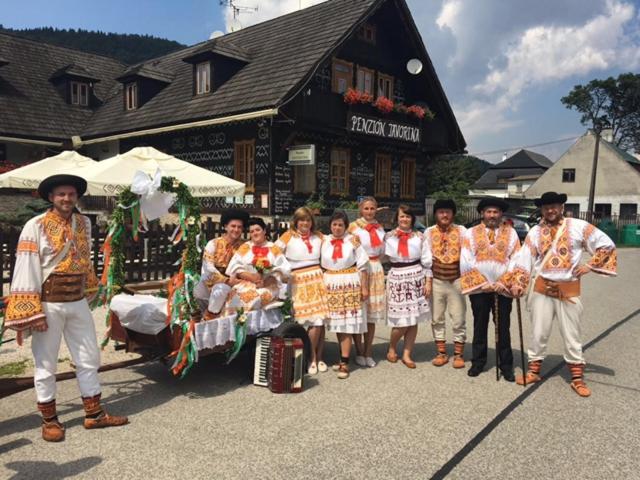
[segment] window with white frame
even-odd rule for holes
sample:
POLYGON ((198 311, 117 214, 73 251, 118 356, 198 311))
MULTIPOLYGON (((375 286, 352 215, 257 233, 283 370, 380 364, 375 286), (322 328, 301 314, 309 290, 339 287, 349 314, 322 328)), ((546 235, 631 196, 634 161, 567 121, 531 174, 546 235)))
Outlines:
POLYGON ((70 81, 71 95, 71 104, 75 105, 86 106, 88 105, 89 91, 89 84, 82 82, 70 81))
POLYGON ((211 66, 210 62, 203 62, 196 65, 196 94, 201 95, 199 94, 211 93, 211 66))
POLYGON ((125 85, 125 106, 126 110, 134 110, 138 108, 138 87, 136 82, 132 82, 125 85))

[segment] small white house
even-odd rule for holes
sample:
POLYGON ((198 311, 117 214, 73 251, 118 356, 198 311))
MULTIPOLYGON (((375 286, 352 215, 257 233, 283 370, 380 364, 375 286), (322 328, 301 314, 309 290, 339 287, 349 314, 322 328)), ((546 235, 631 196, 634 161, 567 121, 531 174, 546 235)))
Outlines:
MULTIPOLYGON (((640 160, 619 148, 612 142, 609 132, 603 132, 599 149, 595 191, 594 211, 599 218, 618 216, 629 219, 637 216, 640 203, 640 160)), ((588 200, 595 143, 595 136, 589 131, 581 137, 526 191, 525 197, 533 199, 548 191, 554 191, 567 194, 568 198, 565 210, 576 216, 588 210, 588 200)))

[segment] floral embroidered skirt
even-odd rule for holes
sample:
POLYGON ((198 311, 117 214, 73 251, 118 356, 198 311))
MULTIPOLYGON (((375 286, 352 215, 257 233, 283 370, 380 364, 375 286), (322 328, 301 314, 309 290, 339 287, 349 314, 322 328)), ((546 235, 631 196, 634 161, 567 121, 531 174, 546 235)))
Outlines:
POLYGON ((326 291, 323 279, 323 274, 321 269, 318 265, 315 265, 304 268, 297 269, 292 272, 290 284, 293 307, 293 315, 296 322, 305 326, 321 326, 326 323, 328 315, 328 309, 326 297, 326 291))
POLYGON ((365 333, 367 329, 366 322, 366 314, 362 304, 361 295, 361 286, 359 273, 355 267, 352 267, 347 269, 335 271, 328 270, 324 272, 324 281, 327 292, 328 305, 329 311, 329 331, 339 333, 356 334, 361 333, 365 333))
POLYGON ((232 314, 241 308, 245 311, 259 310, 268 307, 278 299, 279 289, 276 279, 267 277, 264 282, 264 286, 258 288, 253 282, 247 281, 242 281, 233 286, 228 296, 224 311, 228 314, 232 314))
POLYGON ((420 263, 404 267, 394 267, 390 269, 387 279, 387 324, 392 327, 407 327, 431 320, 431 311, 429 303, 424 294, 425 276, 423 268, 420 263))
POLYGON ((386 295, 384 270, 379 259, 370 259, 369 284, 369 297, 367 301, 367 322, 372 323, 384 320, 386 316, 386 295))

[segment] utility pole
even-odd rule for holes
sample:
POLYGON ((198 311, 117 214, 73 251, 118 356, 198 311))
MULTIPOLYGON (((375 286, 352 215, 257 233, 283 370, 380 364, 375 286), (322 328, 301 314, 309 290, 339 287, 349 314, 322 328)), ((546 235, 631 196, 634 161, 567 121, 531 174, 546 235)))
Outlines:
POLYGON ((596 177, 597 167, 598 163, 599 147, 602 129, 600 125, 594 124, 593 132, 595 136, 595 145, 593 159, 589 193, 588 202, 587 221, 593 224, 594 214, 594 208, 596 177))

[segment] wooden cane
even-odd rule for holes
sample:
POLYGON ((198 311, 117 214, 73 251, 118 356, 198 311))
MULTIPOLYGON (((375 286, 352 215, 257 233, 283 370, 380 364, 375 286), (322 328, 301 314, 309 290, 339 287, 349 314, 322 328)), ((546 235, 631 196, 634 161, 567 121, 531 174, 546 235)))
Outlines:
POLYGON ((500 381, 500 370, 499 347, 499 309, 498 294, 494 292, 494 314, 495 336, 495 341, 496 363, 496 381, 500 381))
POLYGON ((521 305, 520 298, 516 298, 517 313, 518 319, 519 333, 520 339, 521 361, 521 365, 523 377, 523 387, 526 387, 527 383, 526 382, 526 375, 527 373, 525 367, 525 358, 523 336, 523 329, 522 322, 521 305))

